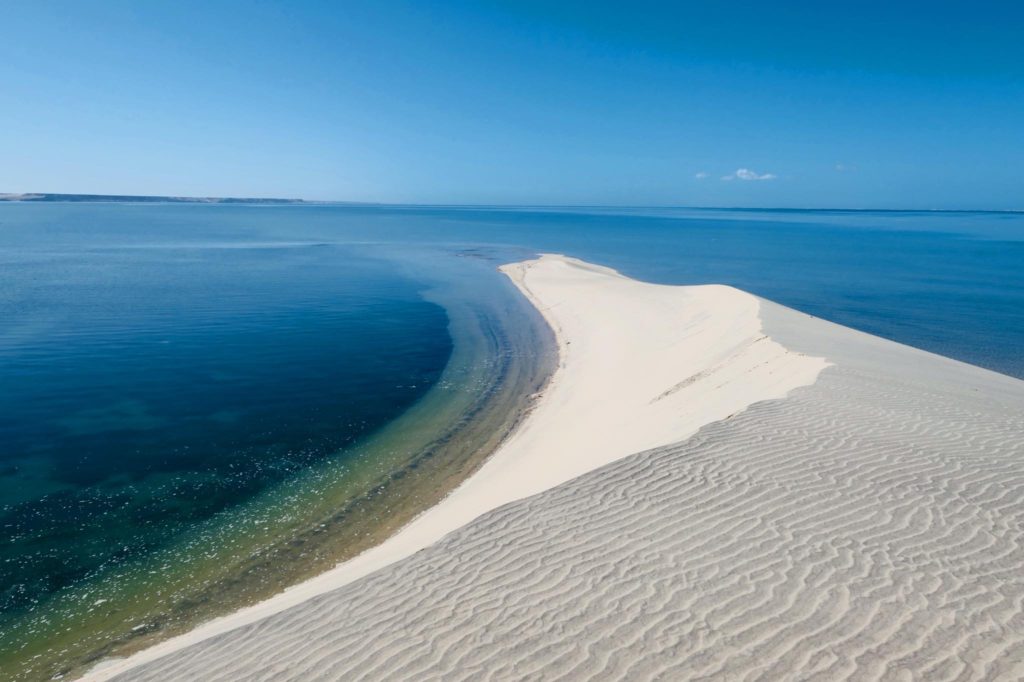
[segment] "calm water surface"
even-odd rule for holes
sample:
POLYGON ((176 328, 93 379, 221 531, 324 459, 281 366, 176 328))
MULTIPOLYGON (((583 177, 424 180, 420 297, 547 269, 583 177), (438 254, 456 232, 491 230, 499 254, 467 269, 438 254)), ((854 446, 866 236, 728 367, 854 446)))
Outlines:
POLYGON ((0 353, 4 390, 0 392, 0 494, 5 541, 0 547, 0 607, 8 614, 32 606, 54 591, 112 564, 130 560, 167 543, 192 524, 233 506, 333 453, 389 421, 419 398, 439 377, 451 350, 443 308, 421 300, 414 283, 393 275, 392 268, 327 247, 244 247, 236 248, 104 248, 19 254, 5 263, 4 332, 0 353))
MULTIPOLYGON (((0 630, 37 632, 25 625, 70 590, 89 596, 90 581, 109 580, 113 568, 140 565, 207 524, 327 462, 344 462, 347 453, 419 402, 440 379, 453 350, 449 315, 429 292, 447 286, 449 302, 503 286, 493 266, 544 251, 560 252, 614 267, 631 276, 660 283, 728 283, 824 318, 1015 376, 1024 377, 1024 215, 973 213, 710 211, 659 209, 486 209, 394 207, 65 204, 0 204, 0 524, 0 630)), ((27 640, 0 642, 0 658, 27 640)))

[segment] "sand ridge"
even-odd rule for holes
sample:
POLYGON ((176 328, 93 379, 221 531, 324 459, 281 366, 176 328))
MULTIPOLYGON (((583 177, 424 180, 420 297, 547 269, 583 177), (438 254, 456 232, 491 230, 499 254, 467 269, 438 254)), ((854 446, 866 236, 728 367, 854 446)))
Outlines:
MULTIPOLYGON (((701 339, 708 328, 726 330, 727 343, 710 342, 698 368, 680 365, 662 374, 662 391, 600 395, 607 403, 647 401, 648 410, 683 394, 713 404, 704 391, 744 383, 762 364, 753 361, 731 381, 727 371, 776 343, 784 353, 768 355, 773 374, 800 358, 832 365, 815 371, 816 381, 706 423, 693 435, 631 455, 485 513, 418 553, 300 605, 129 670, 120 680, 522 680, 676 680, 992 680, 1024 678, 1024 382, 834 325, 750 296, 760 321, 755 330, 688 303, 698 322, 680 336, 701 339)), ((525 278, 548 293, 572 290, 575 278, 620 276, 558 260, 566 269, 544 268, 555 281, 525 278)), ((570 297, 546 301, 562 341, 577 345, 570 297)), ((617 343, 615 333, 566 354, 601 367, 599 347, 617 343)), ((591 301, 614 299, 615 287, 590 292, 591 301)), ((723 287, 703 291, 730 297, 734 291, 723 287)), ((642 285, 652 302, 661 289, 642 285)))
MULTIPOLYGON (((828 369, 817 383, 784 400, 763 401, 736 417, 714 423, 682 443, 637 454, 528 499, 495 510, 412 558, 287 612, 132 672, 125 680, 523 680, 1017 680, 1024 676, 1024 443, 1024 381, 997 387, 995 398, 983 390, 990 377, 980 370, 953 401, 942 389, 930 393, 898 370, 884 376, 854 363, 828 369)), ((911 351, 897 361, 925 362, 911 351)), ((935 361, 932 370, 958 370, 935 361)))
POLYGON ((537 259, 501 267, 551 324, 559 343, 560 366, 521 426, 475 474, 446 498, 382 544, 324 574, 263 603, 215 621, 121 661, 108 662, 94 669, 85 679, 108 679, 121 671, 274 614, 327 591, 338 588, 414 554, 490 510, 544 491, 633 453, 686 438, 706 424, 737 414, 756 401, 782 397, 797 387, 810 384, 827 365, 825 359, 789 351, 763 334, 757 297, 730 287, 713 285, 690 287, 653 285, 626 278, 615 271, 559 255, 545 255, 537 259))

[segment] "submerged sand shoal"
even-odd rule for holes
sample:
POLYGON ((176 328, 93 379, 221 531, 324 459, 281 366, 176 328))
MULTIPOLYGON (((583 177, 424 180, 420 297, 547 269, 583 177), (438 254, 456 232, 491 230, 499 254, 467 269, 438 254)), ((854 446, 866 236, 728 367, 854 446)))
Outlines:
POLYGON ((1024 383, 815 319, 727 287, 663 287, 631 281, 616 273, 561 257, 546 257, 507 269, 556 330, 563 363, 527 421, 474 477, 391 540, 324 576, 319 584, 244 621, 129 661, 102 676, 129 669, 122 679, 1016 679, 1024 669, 1024 383))

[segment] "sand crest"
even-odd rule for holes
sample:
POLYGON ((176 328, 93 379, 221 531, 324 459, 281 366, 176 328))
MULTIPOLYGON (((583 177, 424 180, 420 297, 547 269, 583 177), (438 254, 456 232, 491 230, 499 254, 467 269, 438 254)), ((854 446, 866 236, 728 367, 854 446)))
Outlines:
MULTIPOLYGON (((332 572, 287 610, 261 605, 246 622, 223 619, 219 631, 178 639, 132 658, 123 679, 368 679, 1018 679, 1024 671, 1024 383, 827 323, 727 287, 668 287, 645 284, 567 258, 550 256, 505 268, 557 331, 563 363, 526 422, 475 476, 391 540, 332 572)), ((126 670, 122 661, 95 678, 126 670)))

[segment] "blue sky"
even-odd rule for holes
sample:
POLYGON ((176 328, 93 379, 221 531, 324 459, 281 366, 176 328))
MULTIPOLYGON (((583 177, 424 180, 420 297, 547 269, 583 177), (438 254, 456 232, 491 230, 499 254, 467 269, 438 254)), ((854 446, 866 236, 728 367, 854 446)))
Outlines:
POLYGON ((1024 4, 1013 2, 612 2, 340 2, 38 2, 5 6, 0 27, 0 191, 300 197, 373 202, 1024 209, 1024 4))

